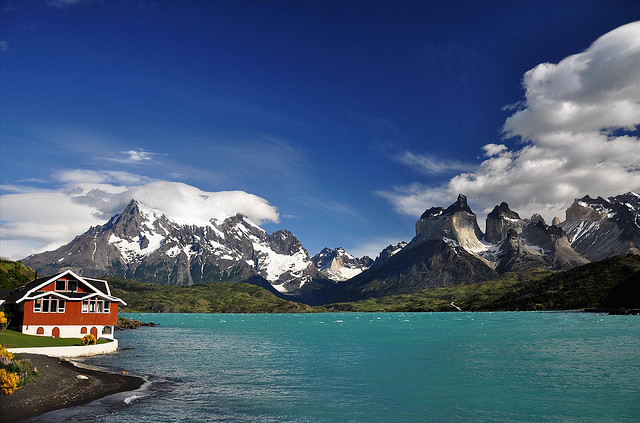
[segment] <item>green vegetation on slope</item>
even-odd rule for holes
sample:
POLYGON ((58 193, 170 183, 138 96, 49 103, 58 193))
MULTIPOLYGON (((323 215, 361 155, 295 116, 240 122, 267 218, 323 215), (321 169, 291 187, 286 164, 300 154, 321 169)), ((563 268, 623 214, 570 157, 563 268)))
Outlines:
POLYGON ((610 258, 597 262, 591 263, 541 279, 528 284, 520 284, 490 305, 492 309, 507 310, 570 310, 599 308, 618 309, 623 307, 635 309, 640 308, 640 299, 638 288, 640 284, 640 256, 629 254, 610 258))
POLYGON ((527 284, 541 279, 551 274, 551 271, 538 269, 529 269, 516 272, 511 272, 503 275, 496 279, 480 283, 465 284, 427 289, 416 293, 395 295, 352 302, 330 304, 322 307, 325 311, 387 312, 423 312, 456 311, 456 306, 466 311, 479 311, 491 309, 492 302, 498 299, 520 284, 527 284))
POLYGON ((7 290, 12 290, 34 279, 36 274, 35 271, 19 262, 2 259, 0 259, 0 289, 7 290))
POLYGON ((352 302, 324 305, 323 310, 330 311, 401 312, 414 311, 456 311, 456 306, 466 311, 556 310, 596 309, 640 309, 640 256, 630 254, 607 259, 561 272, 555 272, 536 269, 529 269, 504 274, 500 278, 485 282, 473 284, 465 284, 448 287, 428 289, 414 294, 397 295, 352 302))
POLYGON ((306 305, 281 299, 264 289, 255 285, 242 283, 238 284, 219 282, 188 286, 171 286, 148 283, 144 283, 116 278, 108 278, 112 294, 123 299, 128 305, 119 309, 124 312, 167 312, 190 313, 290 313, 311 312, 312 308, 306 305))

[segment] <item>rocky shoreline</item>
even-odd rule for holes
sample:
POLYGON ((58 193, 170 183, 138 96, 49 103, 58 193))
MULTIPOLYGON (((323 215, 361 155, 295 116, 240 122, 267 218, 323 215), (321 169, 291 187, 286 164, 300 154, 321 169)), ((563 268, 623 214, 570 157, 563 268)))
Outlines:
POLYGON ((139 320, 127 318, 126 317, 118 316, 117 324, 115 328, 116 330, 135 329, 139 327, 143 327, 145 326, 150 327, 154 327, 158 324, 151 322, 143 322, 139 320))
POLYGON ((88 403, 94 400, 116 393, 136 390, 143 385, 144 379, 135 376, 125 375, 77 367, 71 362, 62 359, 32 354, 20 354, 20 358, 29 358, 40 373, 35 380, 10 395, 0 395, 0 414, 2 421, 18 422, 55 410, 88 403))

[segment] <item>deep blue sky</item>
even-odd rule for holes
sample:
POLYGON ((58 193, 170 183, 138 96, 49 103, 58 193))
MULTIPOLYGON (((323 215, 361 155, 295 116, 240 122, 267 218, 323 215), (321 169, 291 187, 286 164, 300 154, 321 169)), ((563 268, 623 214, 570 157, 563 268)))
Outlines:
MULTIPOLYGON (((513 112, 502 107, 524 100, 523 73, 543 62, 554 63, 588 48, 600 35, 640 18, 640 4, 636 1, 496 1, 327 2, 111 1, 2 1, 1 36, 1 180, 4 194, 48 189, 56 192, 70 187, 60 172, 65 169, 128 173, 141 184, 146 178, 182 182, 206 191, 241 190, 262 197, 279 210, 280 222, 262 224, 270 232, 284 227, 295 233, 312 255, 325 246, 341 246, 358 253, 412 238, 416 215, 401 213, 380 193, 416 183, 438 187, 463 170, 473 171, 482 161, 482 146, 489 143, 518 144, 517 138, 503 139, 502 125, 513 112), (446 164, 440 171, 426 171, 401 160, 408 153, 446 164), (129 151, 139 151, 147 160, 134 160, 129 151)), ((476 198, 472 203, 484 228, 484 209, 492 206, 476 198)), ((456 198, 454 193, 442 204, 424 204, 424 209, 437 205, 446 206, 456 198)), ((110 184, 127 184, 114 176, 110 184)), ((17 254, 5 246, 2 255, 17 254)))

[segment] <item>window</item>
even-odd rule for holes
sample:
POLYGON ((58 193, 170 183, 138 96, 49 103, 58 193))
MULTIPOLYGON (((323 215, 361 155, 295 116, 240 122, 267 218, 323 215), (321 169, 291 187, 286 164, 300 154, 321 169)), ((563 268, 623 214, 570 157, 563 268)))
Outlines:
POLYGON ((77 281, 73 281, 69 280, 67 286, 67 290, 73 292, 77 291, 78 286, 78 282, 77 281))
POLYGON ((50 300, 50 312, 54 313, 58 311, 58 300, 57 298, 53 298, 51 299, 50 300))
POLYGON ((49 298, 43 298, 42 301, 42 312, 46 313, 49 312, 49 298))
POLYGON ((58 313, 65 313, 65 300, 63 299, 59 299, 58 302, 58 313))
POLYGON ((102 334, 110 334, 112 333, 112 329, 111 326, 105 326, 102 331, 102 334))
POLYGON ((89 313, 95 313, 96 311, 96 300, 94 299, 89 301, 89 313))
POLYGON ((106 313, 110 313, 110 301, 105 301, 104 304, 104 312, 106 313))
POLYGON ((88 312, 89 302, 88 300, 83 300, 82 305, 82 313, 86 313, 88 312))
POLYGON ((34 302, 34 312, 41 312, 42 310, 42 300, 40 299, 36 299, 34 302))
POLYGON ((98 300, 97 303, 97 311, 98 313, 102 313, 103 311, 103 302, 102 300, 98 300))
POLYGON ((66 291, 66 283, 67 281, 63 279, 59 280, 57 280, 55 284, 55 291, 66 291))

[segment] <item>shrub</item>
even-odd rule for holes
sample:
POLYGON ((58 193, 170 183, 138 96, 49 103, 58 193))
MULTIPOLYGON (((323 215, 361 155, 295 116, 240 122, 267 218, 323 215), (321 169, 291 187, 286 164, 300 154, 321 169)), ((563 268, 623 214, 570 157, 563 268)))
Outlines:
POLYGON ((2 330, 6 329, 7 325, 7 317, 6 317, 4 312, 2 311, 0 311, 0 330, 2 330))
POLYGON ((7 351, 4 346, 0 345, 0 389, 5 395, 9 395, 32 380, 34 376, 38 376, 38 372, 29 359, 23 359, 21 360, 15 359, 15 355, 7 351))
POLYGON ((96 337, 92 334, 88 334, 84 336, 81 341, 82 345, 95 345, 97 341, 96 337))
POLYGON ((20 379, 17 373, 7 372, 4 368, 0 368, 0 388, 5 395, 9 395, 13 393, 17 389, 20 379))

